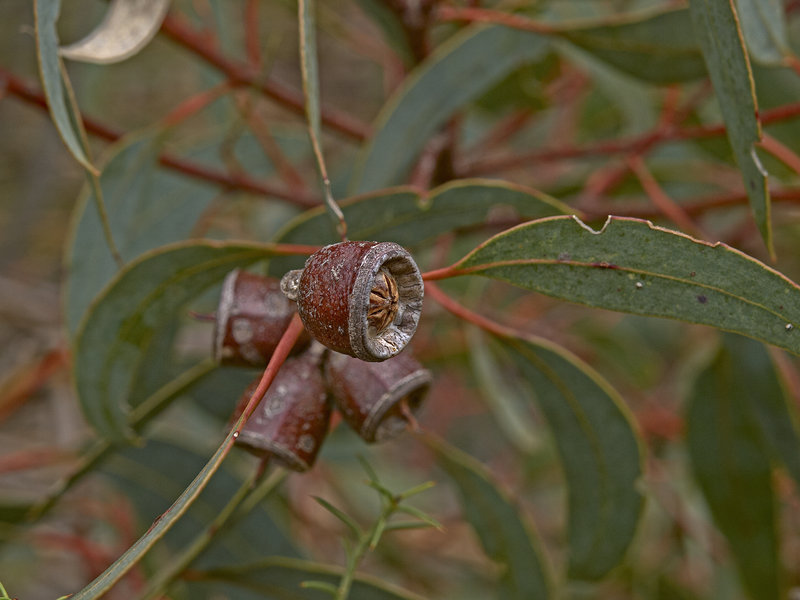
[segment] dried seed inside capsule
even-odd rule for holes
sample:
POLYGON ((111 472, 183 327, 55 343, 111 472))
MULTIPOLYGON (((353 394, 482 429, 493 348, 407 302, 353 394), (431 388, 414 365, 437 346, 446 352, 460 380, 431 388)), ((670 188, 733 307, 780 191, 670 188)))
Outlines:
POLYGON ((394 276, 384 268, 381 268, 376 277, 370 295, 367 317, 369 326, 375 328, 376 333, 380 333, 386 329, 394 320, 397 315, 399 307, 399 296, 396 282, 394 276))

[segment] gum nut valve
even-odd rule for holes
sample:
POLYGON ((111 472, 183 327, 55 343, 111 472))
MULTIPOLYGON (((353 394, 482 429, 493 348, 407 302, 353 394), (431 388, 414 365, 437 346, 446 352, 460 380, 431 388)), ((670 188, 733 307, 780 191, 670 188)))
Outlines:
MULTIPOLYGON (((242 429, 235 443, 259 457, 272 459, 295 471, 306 471, 313 465, 328 431, 331 413, 331 406, 320 366, 322 352, 315 352, 311 349, 300 356, 288 359, 284 364, 262 400, 242 429)), ((258 379, 245 392, 237 409, 238 417, 257 386, 258 379)))
MULTIPOLYGON (((237 269, 230 272, 224 280, 217 310, 213 344, 215 360, 223 365, 252 366, 265 367, 296 310, 295 304, 289 301, 280 290, 280 281, 237 269)), ((292 351, 301 352, 310 342, 310 338, 304 331, 292 351)))
POLYGON ((314 338, 332 350, 368 361, 379 362, 399 354, 408 343, 416 330, 422 306, 424 286, 418 267, 409 253, 397 244, 389 242, 344 242, 326 246, 308 258, 303 269, 286 273, 281 282, 281 288, 290 299, 296 300, 299 313, 306 329, 314 338))
POLYGON ((380 363, 369 363, 341 354, 331 353, 326 361, 325 374, 329 389, 343 418, 368 443, 387 440, 401 433, 410 423, 414 423, 413 414, 419 410, 432 381, 431 373, 407 352, 380 363))

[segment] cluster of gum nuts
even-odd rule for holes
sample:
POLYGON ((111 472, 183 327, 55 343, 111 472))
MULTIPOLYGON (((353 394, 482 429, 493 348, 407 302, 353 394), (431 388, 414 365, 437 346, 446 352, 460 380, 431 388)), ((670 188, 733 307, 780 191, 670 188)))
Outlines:
MULTIPOLYGON (((272 459, 294 470, 305 471, 312 466, 329 429, 334 405, 345 420, 363 439, 370 443, 390 439, 415 422, 414 417, 431 382, 431 374, 404 349, 416 330, 422 306, 424 287, 419 271, 408 251, 391 242, 344 242, 327 246, 310 256, 301 270, 290 271, 280 281, 237 269, 228 274, 223 284, 214 333, 214 356, 220 364, 261 367, 267 364, 295 312, 299 313, 305 329, 267 392, 243 428, 235 442, 260 457, 272 459)), ((258 384, 258 378, 243 394, 233 418, 237 419, 258 384)))

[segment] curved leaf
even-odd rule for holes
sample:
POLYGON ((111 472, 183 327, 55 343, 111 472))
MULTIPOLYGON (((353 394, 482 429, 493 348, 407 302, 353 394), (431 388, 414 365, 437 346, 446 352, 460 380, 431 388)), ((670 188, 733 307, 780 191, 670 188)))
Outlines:
POLYGON ((770 462, 748 406, 749 382, 739 369, 740 365, 724 349, 709 368, 699 376, 691 396, 687 418, 687 440, 694 473, 717 525, 727 538, 744 586, 754 600, 776 600, 782 597, 779 591, 779 564, 777 544, 775 498, 772 482, 770 462))
POLYGON ((592 580, 601 578, 621 562, 634 536, 643 508, 643 497, 635 487, 642 473, 643 456, 640 443, 625 404, 613 388, 587 365, 563 349, 544 340, 529 339, 517 340, 502 338, 503 343, 522 374, 532 385, 538 403, 550 426, 563 463, 568 486, 569 574, 572 579, 592 580))
MULTIPOLYGON (((311 580, 338 584, 343 572, 342 568, 286 557, 270 557, 253 563, 220 569, 193 572, 193 579, 203 582, 222 582, 260 592, 264 597, 275 598, 290 598, 300 600, 311 600, 323 597, 318 591, 302 588, 301 583, 311 580)), ((376 577, 356 575, 348 600, 424 600, 421 596, 387 583, 376 577)))
POLYGON ((60 49, 60 54, 66 58, 78 61, 102 64, 119 62, 134 55, 147 45, 157 32, 169 8, 170 0, 112 0, 102 22, 84 38, 60 49))
POLYGON ((81 130, 82 124, 74 117, 77 111, 71 104, 72 100, 67 85, 64 80, 64 74, 58 52, 58 37, 56 25, 60 12, 61 0, 34 0, 37 53, 41 78, 50 113, 61 137, 73 157, 91 173, 97 172, 86 153, 84 144, 85 136, 81 130))
POLYGON ((493 26, 466 29, 443 44, 414 72, 384 108, 377 120, 376 132, 361 158, 355 178, 355 192, 362 193, 401 183, 411 168, 414 160, 432 135, 458 110, 482 94, 523 63, 534 61, 543 55, 549 45, 548 39, 536 34, 503 27, 493 26))
MULTIPOLYGON (((533 189, 506 182, 484 179, 467 179, 451 182, 434 189, 425 198, 411 188, 397 188, 353 198, 340 204, 347 221, 350 238, 380 241, 393 241, 409 248, 425 243, 446 232, 483 223, 492 215, 507 216, 529 219, 572 212, 570 208, 547 195, 533 189)), ((322 207, 307 211, 291 222, 278 234, 276 241, 284 243, 332 243, 338 239, 336 229, 322 207)), ((292 258, 271 260, 270 272, 277 276, 303 265, 292 258)))
MULTIPOLYGON (((215 188, 158 167, 158 156, 161 149, 161 139, 154 134, 125 139, 116 145, 99 179, 109 218, 109 225, 122 257, 126 260, 130 260, 153 248, 188 237, 197 220, 201 216, 218 192, 215 188)), ((87 185, 81 193, 73 217, 73 222, 67 245, 68 253, 66 261, 65 314, 68 331, 73 335, 91 302, 118 270, 107 244, 98 212, 91 209, 94 196, 91 186, 87 185)))
POLYGON ((800 287, 776 271, 739 251, 721 243, 709 244, 638 219, 610 217, 598 232, 574 217, 551 217, 515 227, 490 239, 450 269, 445 269, 440 276, 476 273, 555 297, 585 305, 637 314, 662 317, 709 325, 748 336, 800 354, 800 287))
POLYGON ((127 418, 127 405, 134 382, 136 367, 147 353, 157 333, 166 323, 179 317, 179 311, 185 304, 222 278, 233 268, 245 266, 278 253, 273 246, 237 243, 207 242, 178 243, 149 253, 126 266, 108 286, 90 309, 77 334, 74 358, 74 375, 81 405, 88 422, 103 436, 118 442, 130 436, 127 418))
POLYGON ((432 436, 426 436, 422 439, 435 451, 439 464, 448 474, 459 489, 465 516, 475 530, 487 555, 507 567, 501 579, 502 597, 522 600, 554 598, 549 567, 539 545, 538 536, 528 525, 518 509, 492 479, 483 465, 459 450, 432 436))
POLYGON ((756 224, 770 254, 774 256, 767 175, 756 154, 755 144, 761 140, 761 127, 758 118, 758 108, 752 74, 732 0, 690 0, 690 10, 695 33, 698 38, 727 130, 727 134, 737 164, 741 172, 756 224))
POLYGON ((688 11, 684 9, 661 9, 657 12, 644 12, 635 19, 620 23, 597 25, 572 29, 561 33, 563 38, 588 51, 594 56, 633 76, 643 80, 661 84, 692 80, 705 76, 706 71, 702 55, 692 31, 688 11))
POLYGON ((780 0, 736 0, 736 4, 744 37, 753 60, 759 63, 772 66, 783 65, 786 58, 792 55, 792 51, 788 42, 783 4, 780 0))

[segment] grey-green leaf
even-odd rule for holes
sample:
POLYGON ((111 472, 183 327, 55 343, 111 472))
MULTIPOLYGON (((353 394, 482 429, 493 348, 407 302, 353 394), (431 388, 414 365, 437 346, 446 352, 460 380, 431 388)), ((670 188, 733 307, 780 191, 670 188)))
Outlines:
POLYGON ((539 35, 509 28, 495 26, 466 29, 441 45, 407 80, 385 106, 377 120, 376 132, 360 160, 353 188, 358 194, 402 183, 418 154, 429 140, 457 111, 489 89, 520 65, 541 58, 549 46, 547 39, 539 35))
POLYGON ((492 238, 455 265, 454 274, 477 273, 551 296, 586 305, 636 314, 662 317, 709 325, 748 336, 800 354, 800 287, 770 267, 722 243, 709 244, 638 219, 610 217, 602 229, 594 230, 575 217, 551 217, 515 227, 492 238))
POLYGON ((521 373, 532 385, 539 405, 550 426, 561 457, 568 486, 569 576, 574 579, 593 580, 601 578, 621 563, 636 531, 643 507, 643 497, 635 487, 642 473, 642 448, 626 406, 615 390, 587 365, 565 350, 544 340, 521 340, 503 339, 504 344, 521 373))
POLYGON ((34 7, 35 11, 36 43, 40 74, 50 113, 61 137, 68 149, 75 159, 91 172, 96 172, 85 151, 79 122, 74 118, 77 108, 71 105, 72 99, 64 83, 58 47, 59 43, 56 25, 60 12, 61 0, 35 0, 34 7))
MULTIPOLYGON (((198 219, 218 192, 214 187, 160 168, 157 162, 162 143, 158 135, 151 134, 124 139, 113 150, 100 178, 111 230, 123 259, 130 260, 153 248, 188 237, 198 219)), ((93 206, 94 198, 91 186, 87 185, 81 193, 73 218, 73 224, 68 243, 68 255, 65 266, 66 271, 65 312, 68 331, 73 335, 91 302, 118 270, 117 266, 108 248, 99 216, 93 206)))
POLYGON ((784 10, 782 0, 736 0, 739 19, 747 46, 754 61, 771 66, 783 65, 787 57, 793 55, 788 42, 784 10))
MULTIPOLYGON (((380 241, 393 241, 408 248, 414 248, 444 233, 484 223, 492 216, 531 219, 572 212, 569 207, 547 195, 533 189, 506 182, 483 179, 465 179, 448 183, 436 188, 423 198, 417 191, 407 188, 397 188, 353 198, 340 204, 348 225, 350 238, 380 241)), ((338 239, 335 227, 325 213, 325 209, 320 207, 304 213, 287 225, 275 240, 284 243, 332 243, 338 239)), ((276 276, 303 265, 293 258, 280 258, 271 261, 270 272, 276 276)))
POLYGON ((594 56, 633 76, 646 81, 662 84, 693 80, 704 76, 706 71, 702 55, 692 31, 688 12, 684 9, 660 9, 654 12, 644 12, 635 19, 628 19, 624 22, 577 28, 563 32, 562 37, 590 52, 594 56))
MULTIPOLYGON (((324 597, 315 591, 300 586, 305 581, 315 581, 337 585, 342 575, 342 569, 313 562, 284 557, 270 557, 246 564, 233 567, 201 571, 197 571, 198 578, 205 582, 223 582, 236 586, 242 586, 250 590, 257 590, 266 597, 289 598, 300 600, 314 600, 324 597)), ((380 578, 362 575, 356 575, 347 600, 424 600, 421 596, 385 582, 380 578)))
POLYGON ((770 254, 774 254, 772 237, 770 200, 767 185, 767 174, 757 157, 755 145, 762 139, 753 77, 732 0, 690 0, 690 8, 695 34, 698 38, 727 130, 727 134, 737 164, 740 169, 755 221, 770 254))
POLYGON ((78 61, 102 64, 119 62, 134 55, 147 45, 157 32, 169 8, 170 0, 112 0, 102 22, 84 38, 60 49, 61 56, 78 61))
POLYGON ((213 284, 219 282, 231 269, 245 266, 275 254, 270 246, 215 242, 176 243, 148 253, 126 266, 110 284, 92 306, 78 330, 74 354, 74 375, 80 402, 87 420, 100 434, 112 440, 121 441, 130 436, 127 417, 129 396, 133 387, 136 367, 148 350, 159 329, 180 316, 180 310, 191 300, 213 284))
POLYGON ((778 545, 776 529, 776 511, 770 462, 748 405, 749 381, 743 377, 738 363, 723 349, 710 367, 699 376, 691 395, 687 418, 689 452, 695 476, 702 490, 717 525, 726 536, 744 586, 753 600, 775 600, 780 599, 778 545))
POLYGON ((735 371, 742 390, 747 390, 740 396, 746 405, 767 449, 775 459, 783 464, 798 486, 800 486, 800 436, 798 432, 796 417, 781 382, 779 373, 768 352, 762 344, 750 339, 734 335, 724 336, 725 352, 735 371))
POLYGON ((423 439, 435 452, 440 466, 447 472, 459 490, 465 517, 475 530, 487 555, 493 560, 507 566, 501 580, 502 589, 499 595, 502 599, 541 600, 555 597, 552 585, 550 569, 539 543, 537 535, 514 504, 492 479, 483 465, 464 453, 446 443, 431 436, 427 436, 423 439))

